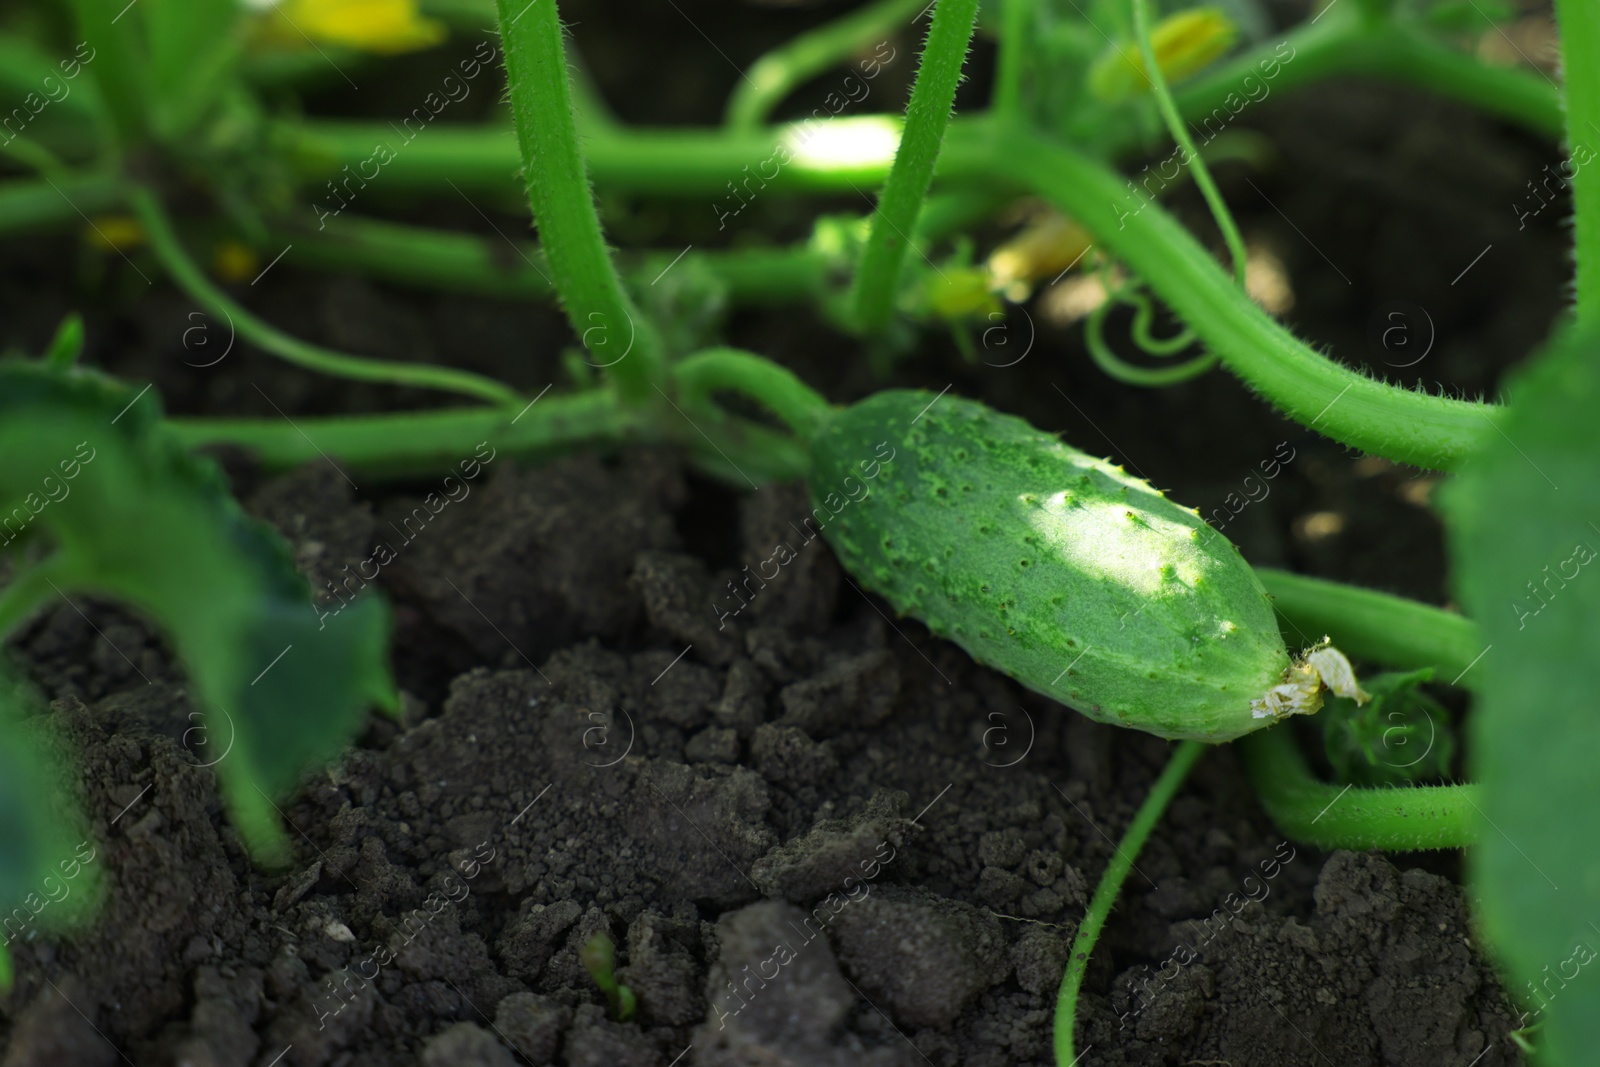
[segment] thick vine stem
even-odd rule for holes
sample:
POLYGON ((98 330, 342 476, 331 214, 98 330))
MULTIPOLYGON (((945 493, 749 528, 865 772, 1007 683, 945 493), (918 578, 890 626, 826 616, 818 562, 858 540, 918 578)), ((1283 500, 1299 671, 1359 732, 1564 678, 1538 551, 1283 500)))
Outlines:
POLYGON ((1472 686, 1477 677, 1469 670, 1485 650, 1477 625, 1460 615, 1393 595, 1277 570, 1257 568, 1256 573, 1274 600, 1274 606, 1295 632, 1290 636, 1308 645, 1327 634, 1345 654, 1393 669, 1406 670, 1431 667, 1439 671, 1438 681, 1472 686))
POLYGON ((868 240, 861 256, 850 303, 858 326, 868 333, 882 329, 892 317, 901 268, 934 172, 976 20, 978 0, 938 0, 907 110, 906 122, 887 181, 880 193, 868 240))
POLYGON ((598 366, 608 368, 627 397, 647 398, 663 374, 663 353, 654 325, 637 311, 615 272, 601 230, 577 136, 561 24, 555 1, 497 0, 511 104, 530 203, 555 284, 572 326, 598 366))
POLYGON ((1476 843, 1480 834, 1476 785, 1416 786, 1393 788, 1365 788, 1335 785, 1317 780, 1296 744, 1290 726, 1285 724, 1250 733, 1236 742, 1248 773, 1264 808, 1280 830, 1291 839, 1324 849, 1380 849, 1396 851, 1461 848, 1476 843))
MULTIPOLYGON (((1567 147, 1569 154, 1591 137, 1600 137, 1600 6, 1592 0, 1558 0, 1555 4, 1562 55, 1567 147)), ((1600 172, 1588 161, 1569 162, 1567 169, 1572 172, 1576 274, 1576 312, 1580 323, 1594 323, 1600 316, 1600 172)))
POLYGON ((1136 198, 1116 172, 1020 126, 994 127, 991 158, 1091 231, 1098 242, 1145 282, 1233 372, 1287 416, 1340 442, 1389 459, 1431 469, 1457 468, 1491 429, 1496 408, 1480 403, 1451 400, 1390 385, 1323 357, 1297 339, 1248 298, 1186 229, 1156 203, 1136 198))
POLYGON ((1057 999, 1053 1027, 1053 1042, 1057 1066, 1078 1063, 1074 1050, 1076 1005, 1091 954, 1123 885, 1141 849, 1193 766, 1210 746, 1193 740, 1180 743, 1148 793, 1108 863, 1074 939, 1057 999))
MULTIPOLYGON (((1229 95, 1263 83, 1260 64, 1267 59, 1279 60, 1276 77, 1266 83, 1270 94, 1280 93, 1342 75, 1355 75, 1412 87, 1453 98, 1547 136, 1559 137, 1563 128, 1561 102, 1554 88, 1539 72, 1492 65, 1439 40, 1425 28, 1393 17, 1374 23, 1348 5, 1334 4, 1314 23, 1301 23, 1277 42, 1270 39, 1191 78, 1174 92, 1181 114, 1194 121, 1222 106, 1229 95)), ((1090 132, 1110 134, 1114 143, 1122 143, 1118 130, 1105 128, 1105 118, 1090 132)))
MULTIPOLYGON (((1267 86, 1274 95, 1339 75, 1359 75, 1410 85, 1462 101, 1546 135, 1559 136, 1563 127, 1559 94, 1537 73, 1488 65, 1437 41, 1418 28, 1394 20, 1370 26, 1338 4, 1316 23, 1297 26, 1279 42, 1267 42, 1192 78, 1173 94, 1184 120, 1200 122, 1261 77, 1259 65, 1276 61, 1278 74, 1267 86)), ((886 115, 833 118, 827 125, 829 145, 850 146, 848 153, 801 151, 812 123, 791 123, 763 129, 626 129, 586 121, 583 142, 588 168, 596 183, 610 190, 645 194, 716 197, 725 195, 727 181, 748 166, 755 172, 782 145, 793 158, 763 187, 774 194, 845 193, 884 179, 894 154, 894 139, 884 136, 895 122, 886 115)), ((467 190, 503 194, 521 159, 500 128, 435 126, 385 166, 384 188, 402 192, 446 187, 446 178, 467 190)), ((319 184, 345 166, 358 167, 372 155, 374 145, 393 141, 393 130, 381 123, 317 120, 276 123, 273 137, 306 183, 319 184)), ((1101 113, 1071 128, 1072 140, 1113 154, 1141 148, 1145 133, 1123 115, 1101 113)), ((937 172, 971 171, 961 156, 987 149, 981 135, 988 116, 952 118, 937 172)))

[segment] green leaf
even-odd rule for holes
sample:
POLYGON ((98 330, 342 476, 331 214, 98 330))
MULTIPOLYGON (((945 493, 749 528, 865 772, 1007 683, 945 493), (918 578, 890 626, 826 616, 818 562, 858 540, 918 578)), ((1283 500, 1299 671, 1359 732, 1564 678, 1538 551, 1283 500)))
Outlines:
POLYGON ((78 39, 92 51, 83 54, 84 66, 91 74, 104 110, 123 148, 139 143, 148 132, 149 58, 146 43, 136 22, 118 26, 126 9, 120 0, 69 0, 78 39))
POLYGON ((0 675, 0 797, 0 903, 5 909, 0 915, 0 994, 10 988, 9 947, 43 933, 60 933, 90 915, 103 887, 99 869, 93 863, 98 851, 89 840, 80 808, 64 787, 69 780, 59 742, 49 732, 49 720, 42 716, 28 717, 31 702, 11 679, 0 675))
POLYGON ((47 363, 60 366, 74 365, 81 356, 85 340, 85 331, 83 319, 78 313, 72 312, 65 317, 45 352, 44 358, 47 363))
POLYGON ((1480 697, 1470 717, 1470 771, 1482 786, 1483 843, 1469 855, 1471 880, 1480 897, 1484 933, 1506 969, 1512 994, 1544 1025, 1545 1065, 1586 1063, 1600 1044, 1600 966, 1589 966, 1600 943, 1600 850, 1600 726, 1592 673, 1600 663, 1600 543, 1600 436, 1594 429, 1600 402, 1600 338, 1592 333, 1564 335, 1510 386, 1511 403, 1484 447, 1445 494, 1459 596, 1481 627, 1485 649, 1477 665, 1480 697))
POLYGON ((1448 777, 1455 748, 1448 710, 1419 687, 1433 678, 1433 669, 1427 668, 1407 673, 1384 673, 1365 679, 1362 684, 1372 699, 1362 706, 1347 697, 1329 696, 1315 720, 1323 732, 1325 752, 1338 781, 1364 786, 1393 786, 1448 777))
POLYGON ((175 138, 187 132, 217 100, 220 82, 236 68, 244 40, 239 30, 246 8, 236 0, 145 0, 141 7, 147 32, 154 87, 157 94, 156 118, 164 135, 175 138))
POLYGON ((289 848, 271 798, 290 787, 308 765, 332 755, 357 730, 370 703, 393 710, 398 700, 387 668, 388 608, 381 598, 368 594, 332 613, 315 610, 307 581, 294 570, 288 546, 270 528, 246 516, 232 500, 215 465, 185 452, 161 425, 159 401, 89 371, 4 362, 0 371, 0 544, 49 532, 55 551, 45 562, 19 576, 0 608, 0 627, 17 616, 17 590, 30 591, 36 602, 76 590, 122 600, 148 614, 168 632, 202 702, 224 795, 239 828, 260 861, 287 862, 289 848))
MULTIPOLYGON (((78 120, 96 114, 102 105, 92 78, 80 77, 83 73, 82 58, 92 54, 91 47, 77 52, 70 46, 60 49, 58 54, 47 51, 23 37, 13 34, 0 35, 0 91, 12 107, 29 106, 28 95, 33 93, 42 120, 48 120, 47 108, 69 113, 78 120)), ((13 126, 8 133, 25 132, 13 126)))

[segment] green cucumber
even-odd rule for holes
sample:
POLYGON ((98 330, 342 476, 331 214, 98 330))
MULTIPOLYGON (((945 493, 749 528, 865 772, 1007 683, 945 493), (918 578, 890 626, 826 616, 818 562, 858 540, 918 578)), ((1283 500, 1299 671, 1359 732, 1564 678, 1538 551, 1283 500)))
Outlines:
POLYGON ((834 412, 811 440, 812 519, 848 571, 871 590, 984 663, 1098 721, 1136 728, 1170 739, 1230 740, 1295 712, 1313 712, 1320 704, 1316 665, 1344 663, 1335 650, 1320 649, 1320 664, 1291 660, 1276 624, 1270 598, 1235 546, 1200 518, 1118 467, 1074 449, 1022 420, 957 397, 895 389, 834 412))

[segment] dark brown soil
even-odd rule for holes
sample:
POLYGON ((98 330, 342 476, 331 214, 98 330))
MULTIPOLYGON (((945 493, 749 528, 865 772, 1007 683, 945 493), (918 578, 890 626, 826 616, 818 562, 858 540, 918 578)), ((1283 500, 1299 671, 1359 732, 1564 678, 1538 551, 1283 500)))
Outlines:
MULTIPOLYGON (((295 870, 274 876, 252 867, 220 807, 206 739, 192 733, 183 677, 145 622, 80 597, 34 621, 13 646, 74 746, 108 895, 100 921, 76 938, 16 943, 17 987, 0 1001, 3 1065, 464 1065, 1047 1064, 1055 991, 1085 902, 1169 750, 1161 740, 1092 723, 1017 686, 858 592, 818 541, 723 625, 727 582, 744 564, 768 557, 806 507, 796 485, 739 496, 659 452, 573 458, 532 470, 498 454, 469 494, 408 541, 398 525, 428 485, 354 487, 328 463, 269 480, 234 462, 239 494, 289 538, 318 589, 387 541, 398 555, 376 581, 397 607, 395 669, 408 696, 401 723, 376 718, 335 767, 310 773, 282 809, 301 850, 295 870), (639 1003, 634 1020, 614 1023, 578 952, 603 930, 639 1003)), ((1085 1065, 1226 1063, 1236 1067, 1517 1064, 1513 1009, 1474 942, 1454 857, 1324 854, 1282 842, 1224 748, 1206 756, 1148 844, 1091 964, 1078 1030, 1085 1065)), ((1289 319, 1345 359, 1479 393, 1542 338, 1568 272, 1554 213, 1518 233, 1511 203, 1554 153, 1551 146, 1415 94, 1344 83, 1265 103, 1249 118, 1282 152, 1275 172, 1223 177, 1246 231, 1285 259, 1299 299, 1289 319), (1425 309, 1438 342, 1419 364, 1383 343, 1392 309, 1425 309), (1458 284, 1451 281, 1486 244, 1494 247, 1458 284)), ((935 336, 893 378, 979 397, 1117 458, 1208 514, 1285 441, 1296 459, 1227 530, 1251 560, 1445 602, 1441 527, 1427 507, 1427 478, 1344 450, 1277 418, 1222 372, 1164 392, 1115 385, 1088 364, 1076 332, 1048 326, 1034 308, 1039 338, 1026 360, 1006 369, 967 363, 935 336)), ((402 391, 328 384, 244 349, 204 372, 183 367, 186 301, 62 243, 8 254, 0 305, 8 339, 37 349, 68 305, 94 306, 92 359, 124 376, 156 380, 178 412, 265 413, 258 391, 297 415, 418 403, 402 391)), ((564 328, 549 310, 283 272, 249 299, 302 335, 373 352, 464 363, 537 388, 556 375, 564 328)), ((862 357, 803 313, 744 312, 730 323, 737 342, 781 358, 842 401, 874 387, 862 357)), ((631 69, 614 58, 595 66, 619 95, 631 69)))
MULTIPOLYGON (((75 744, 111 890, 104 918, 80 939, 19 946, 7 1064, 117 1063, 115 1045, 136 1064, 284 1064, 487 1063, 665 1064, 692 1047, 690 1063, 1048 1063, 1049 1012, 1074 926, 1113 844, 1165 756, 1166 744, 1066 714, 860 598, 818 542, 719 634, 708 609, 723 575, 684 548, 672 522, 688 495, 673 463, 647 454, 609 468, 579 457, 532 474, 505 467, 453 525, 423 531, 390 587, 411 603, 397 661, 402 671, 468 659, 435 708, 413 699, 403 726, 377 721, 335 770, 313 774, 283 812, 303 841, 302 867, 277 878, 252 870, 219 810, 205 753, 184 749, 185 695, 142 626, 109 610, 52 612, 19 642, 75 744), (611 1023, 577 953, 600 930, 615 938, 640 1010, 634 1023, 611 1023), (632 565, 592 568, 600 540, 632 565), (454 603, 416 575, 454 575, 454 603)), ((1082 1030, 1095 1062, 1316 1063, 1468 1062, 1490 1042, 1505 1050, 1506 1001, 1468 944, 1461 892, 1438 874, 1398 871, 1383 857, 1298 851, 1271 832, 1225 750, 1207 758, 1145 852, 1095 966, 1082 1030), (1164 964, 1181 944, 1196 951, 1191 965, 1164 964)), ((297 538, 302 558, 334 561, 366 545, 374 515, 328 467, 274 481, 254 502, 297 538)), ((748 554, 765 554, 804 500, 790 487, 761 490, 739 506, 748 554)))

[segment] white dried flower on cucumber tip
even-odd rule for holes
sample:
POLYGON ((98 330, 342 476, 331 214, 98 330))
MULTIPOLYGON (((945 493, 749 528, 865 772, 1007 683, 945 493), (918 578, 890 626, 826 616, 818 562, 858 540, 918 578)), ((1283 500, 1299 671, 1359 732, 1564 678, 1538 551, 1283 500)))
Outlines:
POLYGON ((1269 689, 1264 696, 1251 701, 1252 717, 1280 720, 1294 714, 1313 714, 1322 707, 1322 691, 1325 687, 1336 695, 1355 700, 1359 706, 1372 698, 1359 685, 1349 660, 1325 636, 1322 640, 1301 652, 1284 672, 1282 682, 1269 689))

